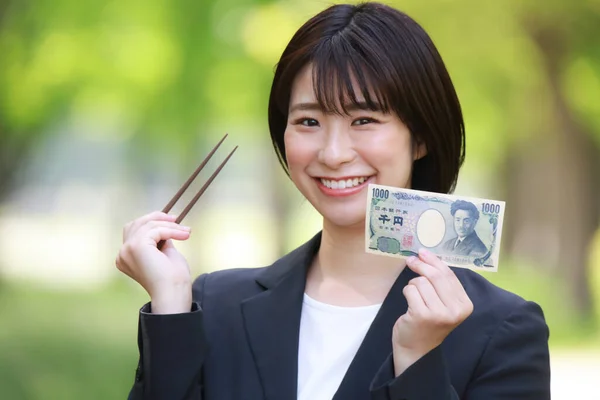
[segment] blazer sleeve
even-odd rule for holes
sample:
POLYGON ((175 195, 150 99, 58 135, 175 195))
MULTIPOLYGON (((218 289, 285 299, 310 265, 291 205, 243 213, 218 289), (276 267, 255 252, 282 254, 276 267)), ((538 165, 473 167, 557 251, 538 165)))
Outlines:
MULTIPOLYGON (((409 367, 399 376, 395 377, 392 353, 390 354, 372 382, 370 390, 372 400, 458 400, 459 398, 451 384, 450 377, 440 345, 422 357, 409 367)), ((487 400, 492 398, 481 398, 487 400)))
POLYGON ((528 302, 520 306, 503 321, 490 339, 466 388, 464 395, 460 398, 452 386, 450 376, 440 347, 435 348, 412 365, 400 376, 394 377, 393 357, 390 355, 376 376, 371 386, 371 399, 376 400, 479 400, 501 399, 522 400, 550 400, 550 371, 548 342, 549 332, 541 309, 536 303, 528 302))
POLYGON ((466 390, 466 399, 471 400, 487 399, 542 400, 550 400, 550 363, 548 343, 549 331, 541 308, 536 303, 526 302, 512 313, 499 326, 490 341, 475 371, 473 380, 466 390))
POLYGON ((139 360, 134 383, 127 399, 132 400, 202 400, 202 369, 207 347, 204 331, 202 304, 202 289, 207 275, 201 275, 194 286, 200 288, 199 298, 193 302, 189 313, 158 315, 151 313, 151 303, 145 304, 139 312, 138 336, 139 360))

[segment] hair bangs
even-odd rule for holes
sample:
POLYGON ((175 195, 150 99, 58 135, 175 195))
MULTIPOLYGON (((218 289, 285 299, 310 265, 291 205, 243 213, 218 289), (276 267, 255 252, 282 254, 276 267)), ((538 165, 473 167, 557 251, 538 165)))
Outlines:
POLYGON ((342 115, 349 115, 352 110, 359 109, 364 109, 373 111, 390 112, 389 99, 384 89, 390 85, 379 78, 386 75, 377 70, 377 66, 366 57, 364 49, 357 48, 351 45, 343 34, 338 34, 316 48, 311 58, 313 86, 317 102, 325 113, 332 113, 342 115))

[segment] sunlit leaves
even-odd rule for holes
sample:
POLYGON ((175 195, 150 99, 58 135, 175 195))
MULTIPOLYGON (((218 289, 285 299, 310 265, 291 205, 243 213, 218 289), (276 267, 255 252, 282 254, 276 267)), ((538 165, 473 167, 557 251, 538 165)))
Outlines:
POLYGON ((285 46, 289 41, 302 22, 292 14, 291 9, 284 7, 282 4, 275 3, 258 7, 247 16, 243 32, 243 45, 248 54, 255 59, 271 67, 281 54, 285 46))
MULTIPOLYGON (((322 2, 241 0, 171 1, 38 0, 28 2, 12 1, 0 29, 0 121, 12 130, 39 129, 57 119, 91 115, 111 115, 129 125, 132 130, 156 137, 159 144, 165 131, 178 132, 174 140, 189 141, 199 127, 207 124, 249 120, 265 122, 266 100, 273 69, 284 47, 298 27, 316 12, 330 5, 322 2)), ((508 148, 538 130, 547 106, 545 97, 548 83, 536 46, 525 26, 552 26, 569 23, 564 39, 574 52, 566 57, 562 89, 575 113, 592 126, 592 131, 599 132, 597 95, 600 57, 596 39, 600 33, 598 0, 572 1, 552 0, 545 2, 515 0, 495 2, 433 0, 427 2, 408 0, 391 2, 421 23, 434 39, 449 69, 462 102, 467 124, 469 157, 492 168, 502 160, 508 148)))

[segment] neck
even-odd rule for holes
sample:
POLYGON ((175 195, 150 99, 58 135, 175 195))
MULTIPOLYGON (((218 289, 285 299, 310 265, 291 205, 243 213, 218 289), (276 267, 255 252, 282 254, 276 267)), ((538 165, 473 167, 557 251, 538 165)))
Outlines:
POLYGON ((405 267, 405 262, 401 259, 365 253, 365 229, 364 224, 350 227, 338 227, 324 221, 320 248, 313 264, 310 269, 307 281, 307 293, 327 302, 349 305, 362 305, 382 302, 398 276, 405 267))

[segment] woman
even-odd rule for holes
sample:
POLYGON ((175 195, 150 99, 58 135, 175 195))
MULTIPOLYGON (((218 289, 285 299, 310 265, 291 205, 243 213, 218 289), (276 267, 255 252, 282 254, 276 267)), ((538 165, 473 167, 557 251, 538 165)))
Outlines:
POLYGON ((224 270, 202 275, 193 282, 186 263, 171 241, 188 239, 191 230, 174 223, 175 217, 156 212, 137 219, 124 228, 124 243, 117 259, 117 267, 142 285, 152 300, 140 310, 139 341, 140 361, 130 399, 279 400, 444 399, 549 399, 548 330, 540 307, 494 286, 473 271, 450 268, 426 250, 404 261, 364 253, 364 227, 367 184, 373 183, 445 193, 452 191, 464 156, 464 127, 459 103, 445 66, 427 34, 408 16, 383 4, 369 3, 358 5, 336 5, 322 11, 299 29, 286 48, 276 69, 269 102, 269 126, 275 150, 295 185, 323 217, 323 229, 313 239, 266 268, 224 270), (159 240, 168 240, 162 252, 156 246, 159 240))

